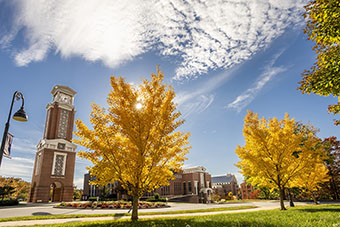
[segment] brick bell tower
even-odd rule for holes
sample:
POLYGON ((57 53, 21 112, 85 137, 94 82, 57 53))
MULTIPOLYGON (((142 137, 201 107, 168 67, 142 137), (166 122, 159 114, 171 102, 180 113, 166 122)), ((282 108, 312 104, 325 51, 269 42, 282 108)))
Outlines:
POLYGON ((43 202, 72 201, 73 199, 73 185, 76 150, 76 146, 71 141, 72 137, 75 111, 74 108, 73 103, 76 92, 67 86, 57 85, 52 89, 53 102, 47 105, 47 114, 43 139, 38 143, 34 167, 32 177, 31 191, 30 193, 29 202, 43 202))

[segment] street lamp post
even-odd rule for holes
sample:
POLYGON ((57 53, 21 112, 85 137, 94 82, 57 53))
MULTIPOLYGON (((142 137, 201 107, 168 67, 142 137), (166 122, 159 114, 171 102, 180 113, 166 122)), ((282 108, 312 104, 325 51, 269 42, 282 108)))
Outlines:
POLYGON ((3 158, 4 149, 7 138, 9 126, 10 119, 12 112, 12 110, 15 99, 18 101, 21 99, 22 100, 22 104, 20 109, 13 115, 13 119, 19 121, 25 122, 29 119, 28 118, 24 110, 24 97, 22 93, 18 91, 16 91, 13 95, 13 96, 10 108, 8 119, 5 125, 5 128, 2 140, 0 152, 0 166, 1 168, 2 156, 3 158))

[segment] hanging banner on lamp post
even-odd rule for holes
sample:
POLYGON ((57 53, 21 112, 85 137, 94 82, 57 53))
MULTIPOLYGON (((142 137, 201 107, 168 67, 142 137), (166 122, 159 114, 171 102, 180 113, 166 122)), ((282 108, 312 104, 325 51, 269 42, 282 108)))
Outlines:
POLYGON ((11 147, 13 139, 13 135, 9 133, 7 134, 7 138, 5 142, 4 151, 3 156, 8 158, 12 158, 10 156, 11 151, 11 147))

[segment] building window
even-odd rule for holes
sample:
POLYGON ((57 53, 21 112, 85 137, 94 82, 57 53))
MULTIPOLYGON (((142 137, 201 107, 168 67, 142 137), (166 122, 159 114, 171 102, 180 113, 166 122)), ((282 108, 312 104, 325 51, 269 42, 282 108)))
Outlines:
POLYGON ((183 193, 184 195, 187 194, 186 191, 186 182, 184 180, 183 185, 183 193))
POLYGON ((175 194, 178 195, 182 193, 182 186, 181 182, 174 182, 174 184, 175 194))
POLYGON ((91 192, 90 193, 91 197, 95 197, 96 195, 96 189, 95 185, 90 185, 91 192))
POLYGON ((63 153, 55 152, 54 154, 54 158, 52 171, 52 175, 57 176, 63 176, 65 175, 65 171, 66 161, 67 154, 63 153))
POLYGON ((188 192, 191 193, 192 193, 192 188, 191 183, 192 182, 188 181, 188 192))
POLYGON ((41 153, 39 153, 37 157, 36 166, 35 173, 36 177, 39 173, 40 164, 41 160, 41 153))
POLYGON ((62 109, 61 109, 59 122, 58 131, 58 137, 61 138, 66 139, 66 134, 68 122, 69 111, 62 109))
POLYGON ((165 196, 163 195, 169 195, 170 193, 170 186, 162 186, 161 189, 161 195, 165 196))

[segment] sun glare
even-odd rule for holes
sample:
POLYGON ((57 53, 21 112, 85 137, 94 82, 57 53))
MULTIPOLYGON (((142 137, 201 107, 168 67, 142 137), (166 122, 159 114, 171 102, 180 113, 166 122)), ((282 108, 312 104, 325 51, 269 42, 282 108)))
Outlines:
POLYGON ((136 105, 136 109, 141 109, 142 108, 142 104, 141 103, 137 103, 136 105))

